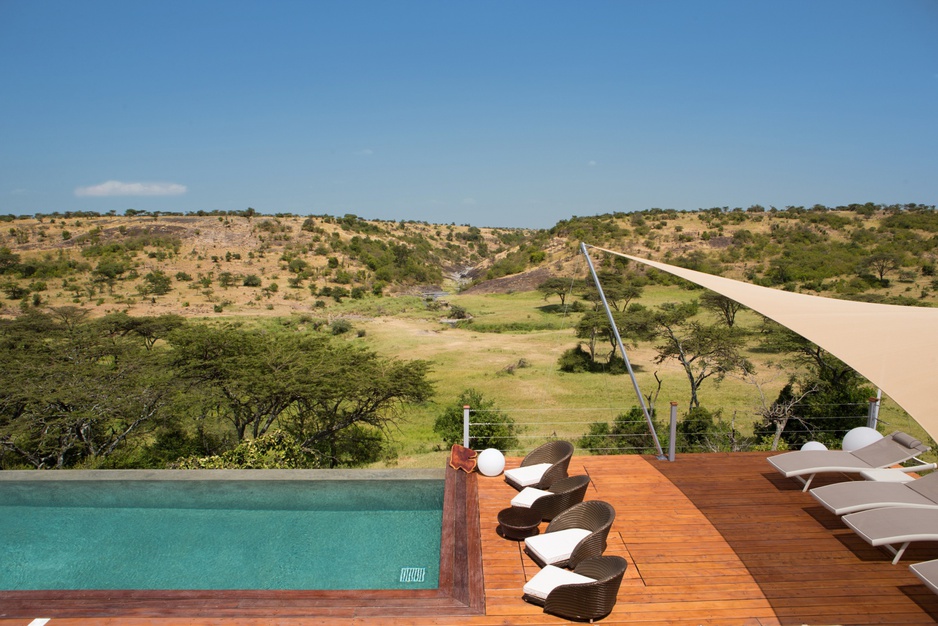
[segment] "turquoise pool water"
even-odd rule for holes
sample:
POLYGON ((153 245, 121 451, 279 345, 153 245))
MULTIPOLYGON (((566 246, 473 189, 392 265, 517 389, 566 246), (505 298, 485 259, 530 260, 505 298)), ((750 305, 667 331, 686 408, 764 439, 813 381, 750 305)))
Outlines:
POLYGON ((295 480, 273 481, 111 480, 69 481, 0 481, 0 589, 417 589, 438 587, 443 495, 443 480, 295 480))

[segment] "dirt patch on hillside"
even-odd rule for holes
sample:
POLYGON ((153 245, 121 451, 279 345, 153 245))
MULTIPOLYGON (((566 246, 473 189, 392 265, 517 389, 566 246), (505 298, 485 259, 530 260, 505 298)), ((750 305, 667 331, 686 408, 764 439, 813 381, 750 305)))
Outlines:
POLYGON ((473 286, 463 291, 464 294, 483 294, 504 293, 523 292, 536 290, 537 286, 552 276, 549 268, 543 267, 525 273, 489 280, 473 286))

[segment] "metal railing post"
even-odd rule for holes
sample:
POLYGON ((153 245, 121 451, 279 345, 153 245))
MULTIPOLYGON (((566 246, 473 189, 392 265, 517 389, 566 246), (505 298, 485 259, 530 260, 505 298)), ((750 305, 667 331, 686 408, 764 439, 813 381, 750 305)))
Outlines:
POLYGON ((677 402, 671 400, 670 405, 670 420, 669 443, 668 460, 673 463, 675 460, 677 425, 677 402))
POLYGON ((867 425, 869 428, 876 429, 878 424, 879 402, 879 398, 875 397, 868 398, 869 405, 868 410, 868 421, 867 425))
POLYGON ((470 418, 470 405, 464 405, 463 410, 463 447, 470 448, 469 442, 470 442, 469 428, 470 418))

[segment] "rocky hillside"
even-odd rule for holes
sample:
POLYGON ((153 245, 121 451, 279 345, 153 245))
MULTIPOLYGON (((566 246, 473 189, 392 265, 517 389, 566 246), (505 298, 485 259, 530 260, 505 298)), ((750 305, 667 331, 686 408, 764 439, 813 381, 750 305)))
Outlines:
MULTIPOLYGON (((118 310, 141 316, 175 312, 186 316, 245 315, 279 315, 325 309, 341 299, 462 289, 486 292, 531 290, 550 276, 583 276, 585 269, 578 249, 581 242, 789 290, 874 301, 927 305, 938 303, 935 269, 938 256, 938 214, 932 206, 866 204, 843 207, 719 208, 690 212, 653 209, 647 211, 570 218, 545 231, 366 220, 357 217, 258 215, 252 211, 212 215, 140 214, 122 215, 60 214, 25 217, 4 216, 0 242, 0 313, 10 316, 34 306, 82 306, 96 315, 118 310)), ((612 264, 613 259, 597 253, 599 265, 612 264)))

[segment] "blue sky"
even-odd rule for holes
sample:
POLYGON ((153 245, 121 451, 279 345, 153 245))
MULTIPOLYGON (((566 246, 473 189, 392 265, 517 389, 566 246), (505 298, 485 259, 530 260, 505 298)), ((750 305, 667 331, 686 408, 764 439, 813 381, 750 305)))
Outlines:
POLYGON ((938 204, 938 0, 552 1, 200 1, 0 0, 0 214, 87 210, 255 210, 493 226, 545 228, 574 215, 662 208, 685 210, 723 206, 839 205, 855 202, 938 204))

